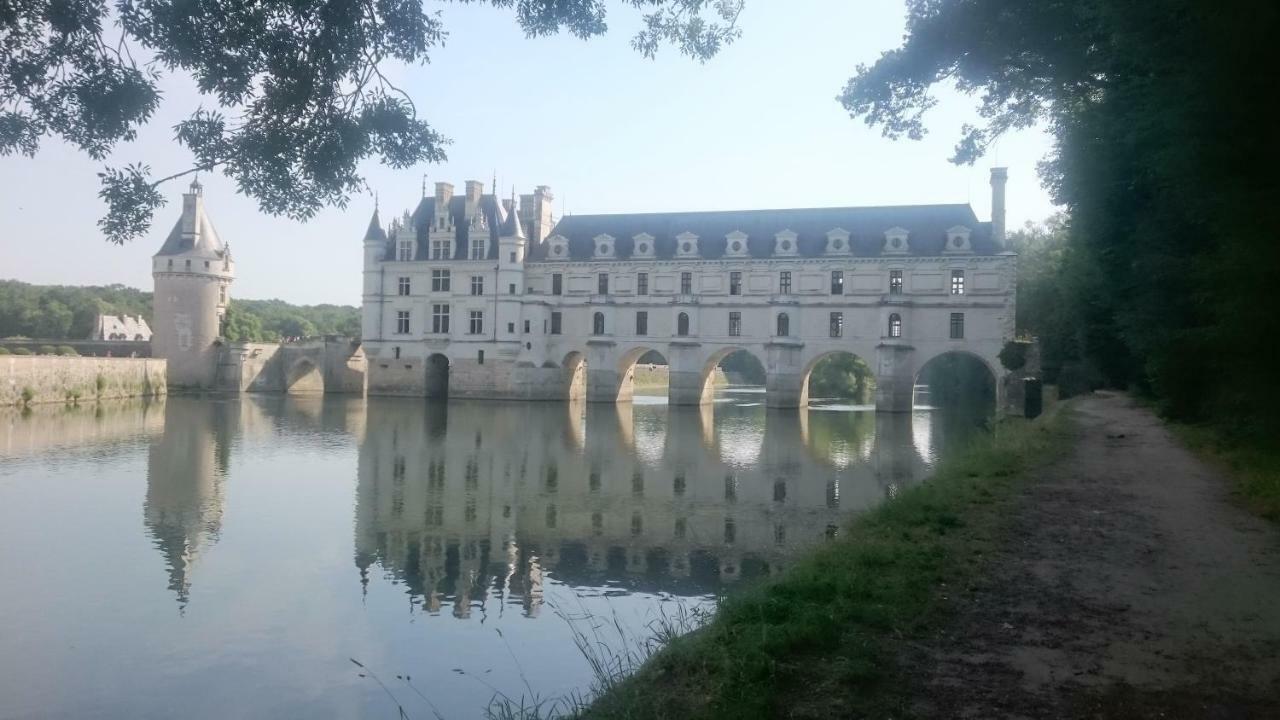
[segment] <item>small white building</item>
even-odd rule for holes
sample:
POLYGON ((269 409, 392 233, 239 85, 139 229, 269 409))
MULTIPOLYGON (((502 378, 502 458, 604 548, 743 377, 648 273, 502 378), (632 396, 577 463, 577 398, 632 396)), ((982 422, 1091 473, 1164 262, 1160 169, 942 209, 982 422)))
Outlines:
POLYGON ((1014 335, 1016 256, 1004 248, 1004 168, 992 170, 993 219, 981 223, 969 205, 924 205, 569 216, 552 225, 550 191, 545 185, 520 200, 501 200, 473 180, 459 197, 448 182, 385 228, 375 210, 364 239, 363 342, 368 359, 368 392, 375 394, 523 399, 630 400, 634 362, 651 350, 668 360, 671 404, 710 403, 712 374, 719 361, 738 350, 754 354, 766 370, 767 404, 776 408, 806 405, 808 377, 817 361, 835 352, 857 355, 876 371, 878 410, 910 411, 914 386, 921 369, 936 357, 959 352, 981 360, 1003 392, 999 351, 1014 335))
POLYGON ((119 315, 100 315, 95 320, 94 329, 89 339, 101 341, 150 341, 152 334, 151 328, 143 317, 139 316, 119 315))

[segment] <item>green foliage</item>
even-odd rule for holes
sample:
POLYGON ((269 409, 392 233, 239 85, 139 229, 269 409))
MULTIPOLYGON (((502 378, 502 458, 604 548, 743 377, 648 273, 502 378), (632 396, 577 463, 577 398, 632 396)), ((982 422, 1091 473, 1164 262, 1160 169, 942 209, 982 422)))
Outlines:
POLYGON ((47 345, 42 345, 38 347, 37 353, 41 355, 53 355, 57 354, 55 346, 47 345))
POLYGON ((1007 342, 1000 352, 998 357, 1003 367, 1010 371, 1016 371, 1025 367, 1030 344, 1026 342, 1016 340, 1007 342))
POLYGON ((228 314, 223 333, 227 339, 234 342, 276 341, 283 338, 296 337, 314 337, 326 335, 337 335, 358 338, 361 332, 359 310, 355 307, 324 304, 311 306, 297 306, 278 300, 233 300, 228 307, 228 314))
POLYGON ((1280 331, 1273 271, 1280 266, 1280 245, 1273 240, 1280 217, 1280 183, 1275 168, 1279 137, 1258 115, 1257 100, 1266 79, 1280 75, 1280 58, 1271 48, 1280 9, 1275 3, 1170 0, 1155 11, 1147 4, 1099 0, 1010 3, 993 0, 940 0, 910 3, 906 40, 851 79, 842 98, 845 107, 891 136, 920 137, 935 85, 952 83, 979 98, 983 125, 964 129, 954 160, 971 163, 1005 130, 1044 121, 1056 136, 1055 152, 1041 165, 1044 179, 1071 217, 1061 257, 1045 260, 1060 267, 1061 286, 1043 292, 1062 301, 1055 311, 1032 294, 1020 315, 1045 316, 1045 360, 1080 377, 1099 376, 1112 385, 1133 387, 1156 398, 1166 413, 1177 418, 1233 418, 1264 438, 1280 431, 1280 374, 1274 371, 1270 346, 1280 331))
POLYGON ((28 356, 33 354, 29 348, 25 347, 17 347, 12 350, 12 354, 18 356, 28 356))
POLYGON ((10 351, 6 347, 0 346, 0 355, 11 355, 10 351))
POLYGON ((1254 433, 1243 433, 1236 429, 1220 424, 1175 425, 1174 426, 1182 440, 1199 452, 1224 465, 1235 481, 1236 493, 1250 509, 1273 521, 1280 522, 1280 449, 1273 440, 1260 438, 1254 433))
POLYGON ((809 398, 837 398, 848 399, 858 402, 867 402, 871 400, 875 384, 874 371, 860 358, 852 354, 837 353, 826 356, 815 365, 809 377, 809 398))
POLYGON ((33 389, 28 386, 24 386, 21 391, 20 396, 22 405, 28 405, 33 400, 35 395, 33 389))
POLYGON ((718 367, 726 373, 733 373, 735 382, 757 385, 763 385, 765 381, 765 370, 761 362, 750 353, 745 351, 737 351, 722 359, 718 367))
POLYGON ((104 375, 100 373, 95 376, 95 387, 97 394, 101 395, 107 385, 107 381, 104 375))
POLYGON ((79 356, 79 354, 74 347, 64 345, 56 346, 56 354, 60 356, 79 356))
POLYGON ((0 337, 23 336, 44 339, 87 339, 94 331, 94 323, 98 314, 139 315, 150 321, 152 305, 151 294, 121 285, 99 286, 41 286, 8 280, 0 280, 0 337))
MULTIPOLYGON (((100 171, 101 195, 109 210, 99 224, 109 240, 119 243, 145 232, 163 199, 158 184, 198 170, 220 170, 267 212, 305 220, 327 205, 344 207, 354 193, 366 190, 359 163, 373 156, 394 169, 444 160, 448 140, 429 127, 411 98, 383 74, 387 65, 422 65, 447 36, 439 12, 425 9, 421 0, 334 3, 324 0, 254 3, 207 0, 179 3, 157 0, 110 3, 106 0, 38 0, 6 5, 0 17, 0 154, 37 154, 43 137, 60 137, 97 160, 106 159, 121 141, 130 141, 160 107, 165 73, 191 75, 202 96, 200 105, 174 127, 177 141, 191 152, 190 168, 156 180, 147 165, 135 164, 100 171)), ((627 0, 626 4, 645 11, 632 46, 650 58, 665 43, 687 54, 704 60, 737 37, 736 20, 744 0, 627 0)), ((472 0, 514 10, 518 22, 530 37, 566 31, 583 39, 606 33, 606 0, 542 1, 472 0)))
POLYGON ((1000 427, 995 434, 941 465, 929 481, 901 491, 895 498, 854 520, 835 540, 796 561, 777 579, 730 593, 706 628, 674 639, 631 679, 612 685, 583 715, 588 718, 898 717, 904 714, 897 701, 908 680, 895 675, 893 653, 903 643, 935 631, 947 609, 938 587, 961 587, 975 575, 1013 508, 1017 489, 1030 469, 1053 460, 1068 444, 1064 418, 1060 415, 1042 422, 1013 421, 1000 427))

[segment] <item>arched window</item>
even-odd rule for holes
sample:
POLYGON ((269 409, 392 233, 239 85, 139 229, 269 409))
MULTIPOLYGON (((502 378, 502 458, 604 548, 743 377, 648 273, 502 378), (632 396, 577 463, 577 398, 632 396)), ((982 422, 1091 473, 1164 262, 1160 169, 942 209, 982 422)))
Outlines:
POLYGON ((889 320, 889 337, 894 338, 898 338, 902 336, 902 321, 900 315, 896 313, 890 315, 889 320))
POLYGON ((785 337, 789 336, 789 316, 785 313, 779 313, 776 320, 776 335, 780 337, 785 337))
POLYGON ((687 313, 680 312, 678 316, 677 321, 677 336, 687 336, 689 333, 689 317, 687 313))
POLYGON ((593 316, 593 335, 603 335, 605 331, 605 319, 603 313, 597 311, 593 316))

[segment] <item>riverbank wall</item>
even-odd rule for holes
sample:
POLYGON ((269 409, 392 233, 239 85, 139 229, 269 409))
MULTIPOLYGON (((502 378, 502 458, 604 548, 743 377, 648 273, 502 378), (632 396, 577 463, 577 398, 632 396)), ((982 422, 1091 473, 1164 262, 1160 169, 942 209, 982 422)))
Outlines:
POLYGON ((0 405, 16 405, 157 396, 166 393, 166 360, 147 358, 31 356, 0 356, 0 405))

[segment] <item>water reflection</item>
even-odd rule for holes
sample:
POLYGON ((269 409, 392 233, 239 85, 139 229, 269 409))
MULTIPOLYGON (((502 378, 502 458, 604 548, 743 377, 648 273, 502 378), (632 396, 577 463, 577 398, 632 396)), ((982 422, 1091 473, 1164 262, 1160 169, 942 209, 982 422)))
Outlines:
POLYGON ((491 607, 514 606, 530 616, 538 614, 548 576, 570 585, 701 596, 741 577, 773 573, 785 567, 798 549, 832 536, 849 511, 867 508, 925 474, 944 439, 934 415, 878 415, 867 412, 768 410, 756 403, 724 403, 702 407, 460 403, 428 405, 413 401, 380 400, 369 408, 366 438, 360 447, 354 560, 366 590, 375 565, 404 587, 416 609, 464 618, 491 607), (928 427, 922 443, 912 441, 914 432, 928 427))

